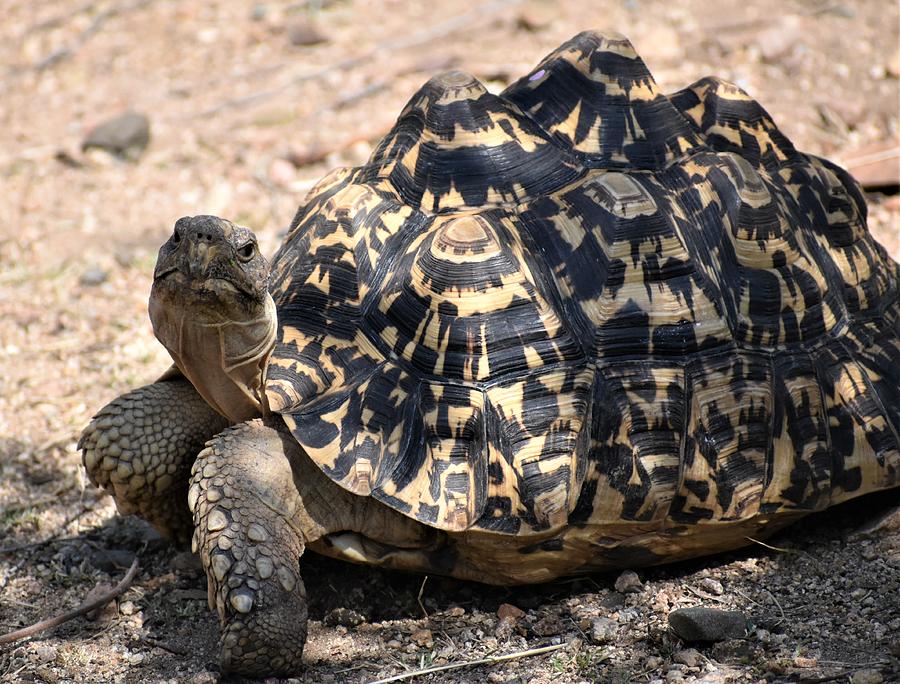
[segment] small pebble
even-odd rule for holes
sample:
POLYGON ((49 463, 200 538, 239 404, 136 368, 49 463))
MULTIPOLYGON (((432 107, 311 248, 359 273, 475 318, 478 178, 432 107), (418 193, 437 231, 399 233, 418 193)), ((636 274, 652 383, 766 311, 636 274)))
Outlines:
POLYGON ((410 639, 416 644, 422 647, 431 648, 434 644, 432 631, 428 629, 419 629, 412 633, 410 639))
POLYGON ((304 20, 293 22, 287 29, 288 38, 291 44, 297 46, 309 46, 321 44, 328 41, 328 37, 324 34, 313 24, 304 20))
POLYGON ((669 625, 678 637, 687 642, 703 641, 710 642, 721 641, 730 638, 740 638, 746 635, 747 619, 741 611, 725 611, 712 608, 700 607, 678 609, 671 612, 668 617, 669 625))
POLYGON ((678 663, 691 667, 699 667, 702 662, 702 655, 695 649, 684 649, 674 653, 673 660, 678 663))
POLYGON ((543 617, 533 625, 532 630, 536 635, 545 637, 558 635, 565 630, 565 626, 557 616, 553 615, 549 615, 543 617))
POLYGON ((704 578, 699 583, 700 588, 710 594, 717 596, 721 596, 724 592, 724 588, 721 582, 712 578, 704 578))
POLYGON ((594 642, 600 644, 608 643, 614 641, 618 633, 619 627, 618 623, 614 620, 604 617, 595 619, 591 626, 591 637, 594 642))
POLYGON ((856 672, 851 675, 850 680, 851 684, 881 684, 884 680, 882 675, 878 670, 872 669, 865 669, 856 672))
POLYGON ((497 615, 500 620, 510 619, 514 622, 525 616, 525 612, 512 604, 504 603, 499 606, 497 611, 497 615))
POLYGON ((108 272, 97 266, 89 266, 82 274, 79 279, 80 284, 86 286, 97 286, 107 281, 108 277, 108 272))
POLYGON ((39 643, 34 647, 33 652, 34 656, 40 661, 46 663, 54 661, 57 657, 58 653, 58 649, 53 645, 44 643, 39 643))
POLYGON ((133 158, 140 154, 148 145, 150 138, 150 121, 144 114, 129 111, 107 120, 92 129, 84 139, 81 146, 83 152, 92 148, 98 148, 115 155, 133 158))
POLYGON ((616 580, 614 586, 617 591, 624 594, 629 593, 638 593, 642 591, 643 586, 636 572, 629 570, 624 570, 616 580))
POLYGON ((798 668, 812 668, 817 667, 818 663, 817 659, 808 657, 800 656, 796 656, 793 660, 793 665, 798 668))
POLYGON ((339 626, 354 627, 364 623, 366 620, 364 616, 358 612, 344 607, 339 607, 330 611, 325 616, 323 620, 324 624, 331 627, 339 626))
POLYGON ((119 603, 119 610, 121 614, 128 616, 133 615, 136 611, 136 605, 131 601, 127 600, 119 603))

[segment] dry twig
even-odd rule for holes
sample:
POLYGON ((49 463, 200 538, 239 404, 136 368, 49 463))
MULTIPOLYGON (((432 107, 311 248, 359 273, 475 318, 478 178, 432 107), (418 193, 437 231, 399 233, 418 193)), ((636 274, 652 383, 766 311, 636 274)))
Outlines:
POLYGON ((98 32, 108 20, 127 12, 143 8, 153 2, 153 0, 131 0, 127 2, 121 2, 98 13, 84 30, 80 32, 70 44, 57 49, 35 63, 34 68, 40 71, 53 66, 64 60, 73 56, 86 42, 98 32))
POLYGON ((427 581, 429 576, 425 575, 421 584, 417 597, 417 601, 419 606, 422 611, 425 618, 428 618, 428 613, 423 603, 423 595, 425 587, 427 581))
POLYGON ((383 684, 410 679, 426 674, 480 665, 488 665, 500 662, 545 654, 564 648, 566 643, 542 647, 498 656, 491 656, 477 660, 425 668, 396 675, 371 682, 370 684, 383 684))
POLYGON ((92 601, 84 603, 76 609, 54 617, 43 620, 24 628, 0 636, 0 645, 7 644, 32 636, 41 632, 58 626, 77 617, 84 615, 105 605, 124 592, 131 584, 139 569, 139 565, 137 555, 123 579, 112 589, 92 601))
POLYGON ((46 20, 40 22, 28 28, 24 33, 25 36, 44 31, 50 30, 58 27, 66 23, 75 17, 94 8, 95 2, 91 0, 61 14, 56 15, 46 20))

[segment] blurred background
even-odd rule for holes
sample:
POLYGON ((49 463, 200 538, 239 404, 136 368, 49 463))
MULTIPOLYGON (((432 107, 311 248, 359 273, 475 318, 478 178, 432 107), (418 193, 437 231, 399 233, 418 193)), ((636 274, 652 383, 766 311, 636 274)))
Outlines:
POLYGON ((548 52, 583 29, 614 30, 629 37, 666 93, 712 73, 737 84, 761 102, 796 147, 845 164, 868 190, 871 230, 895 258, 900 258, 898 129, 900 60, 900 4, 892 0, 570 0, 465 0, 450 2, 364 0, 0 0, 0 502, 45 501, 27 516, 0 520, 0 536, 27 540, 80 529, 68 526, 74 511, 85 525, 113 516, 110 500, 93 501, 83 488, 75 440, 93 411, 121 392, 154 379, 170 362, 153 338, 145 308, 156 251, 181 215, 218 214, 253 228, 270 255, 306 192, 331 167, 363 163, 414 91, 433 74, 453 68, 472 72, 496 92, 529 70, 548 52))
POLYGON ((304 195, 329 168, 363 163, 414 91, 433 74, 455 67, 472 72, 495 91, 505 87, 566 39, 586 28, 620 31, 631 39, 665 93, 712 73, 737 84, 759 100, 799 149, 828 157, 848 166, 870 191, 870 227, 895 258, 900 258, 898 136, 900 57, 900 4, 891 0, 717 0, 624 0, 620 1, 466 0, 439 3, 392 0, 203 0, 0 0, 0 370, 0 435, 34 416, 45 435, 68 434, 88 418, 83 399, 98 407, 114 390, 151 379, 168 361, 151 334, 145 308, 156 251, 180 215, 218 214, 253 228, 270 255, 304 195), (100 383, 114 389, 100 396, 84 391, 100 383), (42 410, 31 389, 53 400, 42 410))

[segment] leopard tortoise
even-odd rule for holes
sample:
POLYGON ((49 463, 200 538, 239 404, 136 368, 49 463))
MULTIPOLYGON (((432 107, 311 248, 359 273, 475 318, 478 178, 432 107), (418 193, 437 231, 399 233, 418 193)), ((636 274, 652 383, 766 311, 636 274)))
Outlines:
POLYGON ((159 381, 123 395, 100 411, 81 438, 84 462, 92 480, 113 493, 121 513, 137 512, 173 538, 192 538, 209 578, 209 599, 222 621, 222 667, 252 676, 288 673, 299 669, 308 616, 298 560, 306 548, 342 559, 500 584, 530 583, 618 566, 656 564, 739 547, 811 512, 900 482, 900 269, 866 231, 866 204, 854 179, 832 163, 797 151, 759 104, 733 85, 708 77, 670 96, 663 95, 629 42, 620 36, 585 32, 565 43, 498 96, 461 71, 435 76, 414 95, 366 165, 329 174, 312 190, 269 268, 249 230, 213 216, 182 217, 159 254, 149 306, 155 332, 176 363, 159 381))

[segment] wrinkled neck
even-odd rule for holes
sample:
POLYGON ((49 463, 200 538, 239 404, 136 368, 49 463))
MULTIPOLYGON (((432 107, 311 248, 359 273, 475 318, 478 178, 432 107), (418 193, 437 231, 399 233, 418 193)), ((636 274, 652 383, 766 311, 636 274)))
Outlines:
POLYGON ((235 423, 252 419, 268 412, 265 394, 266 366, 275 341, 277 322, 276 306, 268 293, 260 306, 243 321, 170 302, 164 303, 151 297, 150 314, 156 336, 169 352, 178 368, 190 381, 211 407, 235 423))

